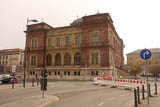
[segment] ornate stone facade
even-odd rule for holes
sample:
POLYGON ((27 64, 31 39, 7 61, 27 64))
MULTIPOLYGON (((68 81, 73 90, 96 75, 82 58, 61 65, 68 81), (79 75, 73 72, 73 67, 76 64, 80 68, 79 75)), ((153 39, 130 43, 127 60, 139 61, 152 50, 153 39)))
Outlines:
POLYGON ((123 51, 124 45, 122 39, 120 39, 114 28, 112 19, 108 13, 103 14, 97 14, 83 17, 74 21, 70 25, 70 26, 54 28, 49 25, 45 23, 40 23, 28 26, 28 30, 26 33, 26 48, 25 55, 26 55, 25 59, 27 62, 27 77, 30 78, 40 77, 40 71, 44 68, 46 68, 48 72, 48 79, 78 80, 90 80, 96 75, 100 76, 104 75, 113 76, 117 76, 118 69, 120 70, 124 60, 123 55, 123 51))

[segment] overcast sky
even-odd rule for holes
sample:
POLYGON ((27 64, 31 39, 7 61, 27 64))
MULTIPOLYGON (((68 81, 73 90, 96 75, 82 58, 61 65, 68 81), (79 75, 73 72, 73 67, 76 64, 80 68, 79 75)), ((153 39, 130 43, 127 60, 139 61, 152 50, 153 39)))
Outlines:
POLYGON ((126 54, 137 49, 144 48, 160 48, 160 0, 0 0, 0 49, 16 48, 20 48, 24 49, 25 41, 25 36, 24 32, 26 25, 27 17, 31 19, 36 19, 40 21, 44 20, 48 24, 54 27, 59 27, 68 25, 74 20, 78 17, 83 17, 85 14, 88 15, 96 14, 98 9, 100 13, 109 13, 114 21, 114 25, 119 36, 123 39, 125 46, 124 53, 126 54))

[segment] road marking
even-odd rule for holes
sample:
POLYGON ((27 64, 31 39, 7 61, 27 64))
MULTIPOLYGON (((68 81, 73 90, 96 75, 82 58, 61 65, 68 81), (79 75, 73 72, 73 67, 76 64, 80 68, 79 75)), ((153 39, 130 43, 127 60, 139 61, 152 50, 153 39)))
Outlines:
POLYGON ((122 97, 126 95, 120 95, 122 97))
POLYGON ((112 97, 107 100, 111 100, 110 101, 115 99, 115 97, 112 97))
POLYGON ((103 89, 104 87, 100 88, 96 88, 86 89, 74 90, 63 91, 51 93, 47 93, 50 94, 56 94, 65 93, 72 92, 83 91, 94 90, 99 89, 103 89))
POLYGON ((60 97, 59 99, 56 95, 55 98, 51 100, 40 105, 37 107, 44 107, 48 105, 59 101, 60 99, 60 97))
POLYGON ((97 105, 100 106, 104 104, 104 102, 102 102, 97 105))

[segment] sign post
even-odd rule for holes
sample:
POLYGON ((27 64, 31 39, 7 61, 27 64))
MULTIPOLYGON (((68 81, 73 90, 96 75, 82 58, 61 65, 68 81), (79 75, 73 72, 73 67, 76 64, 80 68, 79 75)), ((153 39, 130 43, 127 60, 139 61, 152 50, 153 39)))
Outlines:
POLYGON ((16 72, 16 66, 12 66, 12 72, 16 72))
POLYGON ((149 60, 150 59, 152 55, 151 51, 147 49, 143 49, 140 53, 140 57, 144 60, 145 60, 145 73, 147 81, 147 93, 148 105, 149 103, 149 90, 148 81, 148 77, 147 64, 147 60, 149 60))

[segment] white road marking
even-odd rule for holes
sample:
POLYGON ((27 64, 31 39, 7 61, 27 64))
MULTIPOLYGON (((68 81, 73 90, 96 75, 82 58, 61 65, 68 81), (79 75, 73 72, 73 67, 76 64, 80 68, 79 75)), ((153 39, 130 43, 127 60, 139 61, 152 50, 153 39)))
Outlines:
POLYGON ((55 94, 66 93, 71 92, 84 91, 92 90, 99 89, 103 89, 104 87, 99 88, 98 86, 98 88, 94 88, 86 89, 72 90, 62 91, 58 92, 54 92, 50 93, 50 92, 47 94, 55 94))
POLYGON ((112 97, 107 100, 111 100, 110 101, 115 99, 115 97, 112 97))
POLYGON ((104 104, 104 102, 102 102, 97 105, 100 106, 104 104))
POLYGON ((122 97, 126 95, 120 95, 122 97))

